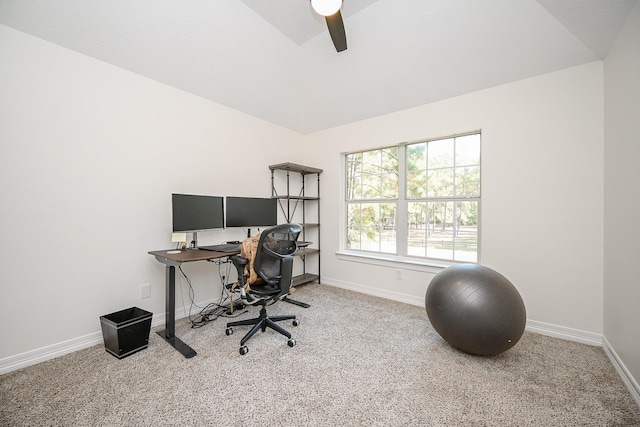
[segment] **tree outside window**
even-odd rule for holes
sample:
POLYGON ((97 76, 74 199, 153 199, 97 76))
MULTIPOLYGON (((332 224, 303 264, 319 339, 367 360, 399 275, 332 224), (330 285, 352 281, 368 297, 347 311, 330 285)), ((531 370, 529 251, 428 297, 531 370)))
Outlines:
POLYGON ((452 137, 405 144, 397 146, 346 154, 346 248, 351 250, 393 254, 403 256, 470 262, 478 262, 478 240, 480 189, 480 158, 481 136, 479 132, 452 137), (398 215, 401 211, 403 220, 398 223, 398 215))

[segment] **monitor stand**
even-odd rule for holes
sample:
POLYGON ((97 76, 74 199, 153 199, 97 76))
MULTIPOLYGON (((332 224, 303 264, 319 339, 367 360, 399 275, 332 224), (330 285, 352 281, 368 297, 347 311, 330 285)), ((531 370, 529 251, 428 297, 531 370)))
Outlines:
POLYGON ((191 245, 187 248, 190 249, 194 249, 192 250, 198 249, 198 243, 197 232, 193 232, 193 237, 191 243, 191 245))

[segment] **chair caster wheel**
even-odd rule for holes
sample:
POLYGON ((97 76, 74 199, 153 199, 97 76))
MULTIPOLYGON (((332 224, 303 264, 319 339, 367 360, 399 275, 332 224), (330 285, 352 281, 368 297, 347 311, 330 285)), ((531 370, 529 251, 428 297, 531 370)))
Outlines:
POLYGON ((233 330, 232 328, 228 328, 225 330, 225 334, 228 336, 233 334, 233 330))
POLYGON ((247 346, 243 346, 241 347, 240 347, 239 351, 240 355, 244 355, 248 353, 249 349, 248 350, 247 346))
POLYGON ((294 319, 292 323, 294 325, 292 326, 297 326, 299 325, 299 321, 296 319, 294 319))
POLYGON ((296 341, 293 339, 289 339, 287 343, 289 347, 294 347, 296 345, 296 341))

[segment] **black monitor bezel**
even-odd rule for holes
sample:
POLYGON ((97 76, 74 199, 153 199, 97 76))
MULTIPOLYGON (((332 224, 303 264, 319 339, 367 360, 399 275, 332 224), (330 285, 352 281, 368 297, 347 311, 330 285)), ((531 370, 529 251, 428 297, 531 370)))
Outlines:
POLYGON ((172 193, 172 228, 173 232, 194 232, 223 229, 225 228, 225 201, 223 196, 218 196, 176 193, 172 193), (196 212, 203 216, 199 218, 193 218, 196 212), (180 218, 181 216, 186 217, 188 210, 190 219, 180 218), (211 214, 211 218, 206 216, 211 214))
POLYGON ((227 196, 225 202, 225 226, 229 228, 244 228, 273 226, 278 224, 278 210, 277 199, 273 198, 227 196), (266 215, 270 211, 273 213, 266 215))

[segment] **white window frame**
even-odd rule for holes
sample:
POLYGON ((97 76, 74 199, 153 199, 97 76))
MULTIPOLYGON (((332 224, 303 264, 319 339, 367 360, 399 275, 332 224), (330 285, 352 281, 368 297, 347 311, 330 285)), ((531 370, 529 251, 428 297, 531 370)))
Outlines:
POLYGON ((419 271, 423 266, 440 268, 469 261, 462 261, 407 255, 408 226, 407 219, 407 213, 408 203, 417 201, 416 199, 408 198, 406 188, 406 149, 408 145, 461 137, 477 134, 480 136, 480 194, 476 197, 463 197, 425 198, 431 201, 477 201, 478 214, 476 264, 481 262, 481 228, 482 163, 482 134, 480 130, 473 131, 440 137, 424 139, 380 147, 375 147, 341 153, 341 192, 340 197, 341 203, 339 251, 337 253, 338 258, 342 260, 391 266, 401 263, 415 266, 419 271), (348 213, 347 209, 348 203, 346 199, 347 191, 347 155, 376 150, 384 149, 398 146, 399 165, 398 163, 399 189, 398 199, 377 199, 371 201, 385 203, 396 203, 396 217, 403 220, 396 220, 396 236, 397 249, 395 254, 353 249, 347 249, 347 219, 348 213))

